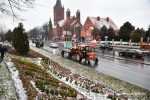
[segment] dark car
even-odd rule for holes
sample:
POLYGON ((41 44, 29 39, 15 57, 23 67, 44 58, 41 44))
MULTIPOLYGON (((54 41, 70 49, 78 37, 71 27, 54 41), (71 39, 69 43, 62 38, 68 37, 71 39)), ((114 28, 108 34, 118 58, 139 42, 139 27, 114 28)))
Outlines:
POLYGON ((119 52, 119 56, 122 56, 136 58, 142 58, 143 60, 144 55, 142 51, 138 49, 129 49, 119 52))
POLYGON ((39 48, 44 46, 44 45, 43 41, 37 40, 35 44, 37 48, 38 46, 39 48))
POLYGON ((113 48, 111 44, 100 44, 99 47, 101 50, 106 50, 110 51, 114 49, 113 48))

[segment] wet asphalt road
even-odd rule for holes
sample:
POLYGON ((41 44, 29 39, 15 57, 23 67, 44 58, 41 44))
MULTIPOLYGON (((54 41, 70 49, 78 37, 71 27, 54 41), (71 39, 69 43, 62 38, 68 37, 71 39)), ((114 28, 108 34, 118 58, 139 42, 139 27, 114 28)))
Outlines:
POLYGON ((134 62, 132 62, 128 60, 120 60, 112 58, 105 58, 99 57, 99 62, 97 67, 94 67, 94 69, 98 71, 115 77, 128 82, 144 88, 150 90, 150 65, 146 65, 134 62))
MULTIPOLYGON (((97 66, 93 66, 92 64, 86 67, 90 67, 96 70, 96 71, 104 73, 117 78, 136 85, 144 88, 150 90, 150 65, 146 65, 142 63, 146 62, 150 62, 150 57, 145 57, 145 60, 135 59, 129 58, 117 59, 112 57, 112 51, 110 52, 105 52, 105 55, 111 55, 111 57, 106 57, 102 55, 102 51, 99 50, 97 53, 99 54, 97 56, 99 61, 97 66), (135 61, 137 62, 134 62, 135 61)), ((116 50, 115 55, 115 56, 119 56, 116 54, 118 54, 116 50)), ((84 62, 81 63, 84 64, 84 62)), ((75 62, 75 57, 74 60, 75 62)), ((50 49, 52 49, 51 47, 50 49)), ((58 55, 60 55, 59 53, 58 55)))

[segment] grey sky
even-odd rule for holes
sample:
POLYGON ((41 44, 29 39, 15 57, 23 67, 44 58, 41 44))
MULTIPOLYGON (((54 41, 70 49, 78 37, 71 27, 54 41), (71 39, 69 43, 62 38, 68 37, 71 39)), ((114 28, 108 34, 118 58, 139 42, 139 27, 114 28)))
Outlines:
MULTIPOLYGON (((65 8, 65 12, 69 7, 72 16, 75 15, 76 11, 79 9, 81 13, 81 17, 82 25, 88 16, 92 16, 109 17, 113 20, 118 27, 122 26, 124 22, 125 23, 127 21, 131 22, 135 27, 139 27, 142 28, 147 29, 150 24, 150 0, 61 0, 62 4, 65 8)), ((56 0, 37 0, 37 4, 44 5, 42 6, 35 6, 35 8, 25 12, 20 13, 21 17, 25 19, 25 21, 23 21, 24 26, 26 29, 27 30, 31 29, 37 26, 40 26, 46 22, 48 22, 50 18, 51 18, 53 22, 53 8, 56 2, 56 0)), ((16 25, 17 27, 19 21, 17 21, 13 22, 12 17, 0 17, 0 19, 2 19, 0 23, 3 23, 6 28, 10 28, 13 29, 16 25)))

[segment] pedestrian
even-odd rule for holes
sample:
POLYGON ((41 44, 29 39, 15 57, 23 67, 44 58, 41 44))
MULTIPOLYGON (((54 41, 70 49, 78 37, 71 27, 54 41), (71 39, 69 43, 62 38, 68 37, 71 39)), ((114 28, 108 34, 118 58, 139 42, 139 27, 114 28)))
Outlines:
POLYGON ((104 56, 104 48, 102 51, 102 52, 104 56))
MULTIPOLYGON (((2 45, 0 44, 0 55, 1 53, 2 49, 2 45)), ((0 62, 2 62, 2 59, 1 54, 0 57, 0 62)))
POLYGON ((113 49, 113 58, 115 55, 115 51, 113 49))
POLYGON ((1 48, 1 57, 3 60, 4 56, 4 52, 5 52, 4 48, 1 48))

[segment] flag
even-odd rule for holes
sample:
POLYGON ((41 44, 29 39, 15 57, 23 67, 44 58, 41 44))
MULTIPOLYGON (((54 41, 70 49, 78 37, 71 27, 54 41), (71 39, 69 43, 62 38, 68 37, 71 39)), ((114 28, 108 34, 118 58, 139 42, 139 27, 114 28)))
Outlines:
POLYGON ((72 38, 76 38, 76 34, 74 34, 72 38))
POLYGON ((64 39, 64 33, 61 37, 61 39, 64 39))
POLYGON ((96 46, 97 45, 96 40, 94 40, 90 42, 91 47, 92 46, 96 46))
POLYGON ((71 39, 72 47, 74 47, 76 43, 76 34, 74 34, 71 39))

